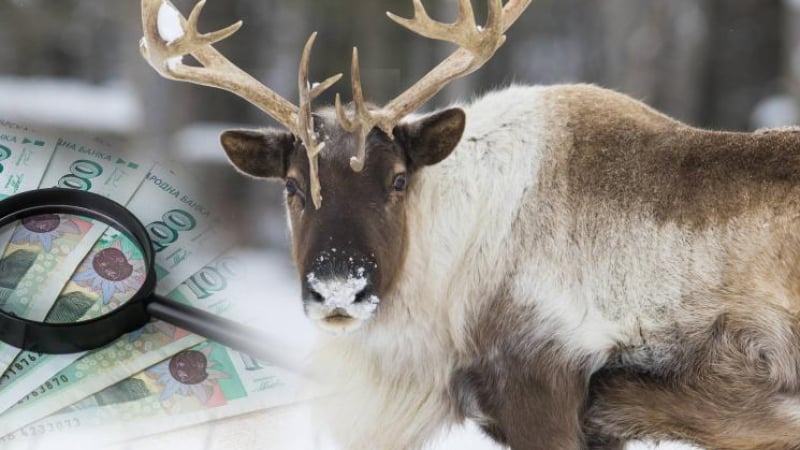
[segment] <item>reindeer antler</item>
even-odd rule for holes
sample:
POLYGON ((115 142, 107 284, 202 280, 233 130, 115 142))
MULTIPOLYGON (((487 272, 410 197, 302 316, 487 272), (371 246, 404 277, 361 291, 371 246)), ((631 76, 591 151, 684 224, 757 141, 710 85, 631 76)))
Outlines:
POLYGON ((343 128, 359 135, 359 145, 356 156, 351 159, 351 167, 356 171, 361 171, 365 165, 366 136, 373 127, 378 127, 391 137, 393 128, 407 115, 428 101, 450 82, 474 72, 488 61, 505 41, 505 33, 533 0, 511 0, 503 7, 502 0, 489 0, 489 14, 484 28, 477 25, 470 0, 459 0, 459 16, 456 22, 449 24, 438 22, 430 18, 420 0, 414 0, 414 19, 406 19, 387 12, 389 18, 415 33, 431 39, 447 41, 460 46, 457 50, 412 86, 378 111, 370 111, 364 101, 361 84, 357 49, 353 50, 352 84, 355 112, 353 118, 349 118, 337 94, 336 105, 337 116, 343 128))
POLYGON ((165 78, 224 89, 243 98, 275 119, 303 141, 309 157, 311 194, 315 208, 321 207, 321 192, 317 170, 318 156, 324 145, 317 142, 311 112, 311 102, 341 78, 342 74, 337 74, 312 87, 308 80, 310 54, 316 35, 312 34, 305 46, 300 65, 298 84, 300 95, 300 107, 296 106, 264 85, 232 63, 214 48, 213 44, 228 38, 242 26, 241 21, 221 30, 205 34, 198 32, 198 20, 207 0, 202 0, 195 5, 188 19, 184 18, 169 0, 142 0, 142 17, 144 33, 140 47, 143 56, 155 70, 165 78), (200 63, 200 67, 186 65, 181 61, 185 55, 191 55, 200 63))

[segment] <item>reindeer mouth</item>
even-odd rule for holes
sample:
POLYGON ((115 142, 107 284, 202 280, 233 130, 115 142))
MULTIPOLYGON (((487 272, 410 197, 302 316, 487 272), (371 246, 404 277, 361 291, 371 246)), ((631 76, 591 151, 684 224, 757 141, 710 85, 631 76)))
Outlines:
POLYGON ((337 308, 336 310, 320 319, 317 323, 322 330, 333 335, 343 335, 359 329, 363 321, 352 316, 342 309, 337 308))
POLYGON ((350 315, 344 310, 338 307, 334 312, 327 316, 322 320, 327 323, 333 325, 345 325, 351 322, 357 320, 350 315))
POLYGON ((324 321, 330 324, 346 324, 357 319, 347 315, 345 315, 335 314, 337 315, 332 315, 325 318, 324 321))

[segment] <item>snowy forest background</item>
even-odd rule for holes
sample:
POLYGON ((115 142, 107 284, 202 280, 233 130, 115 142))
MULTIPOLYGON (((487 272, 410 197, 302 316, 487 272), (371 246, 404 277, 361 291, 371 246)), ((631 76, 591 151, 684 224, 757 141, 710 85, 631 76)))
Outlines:
MULTIPOLYGON (((511 83, 589 82, 622 91, 690 124, 719 129, 744 130, 795 123, 800 119, 800 0, 536 0, 510 32, 508 42, 481 71, 448 87, 429 107, 472 96, 511 83)), ((258 126, 271 123, 254 107, 226 92, 163 80, 140 58, 137 45, 141 33, 139 1, 63 0, 0 0, 0 115, 43 128, 125 137, 135 150, 201 165, 216 195, 244 200, 228 203, 244 244, 286 248, 280 186, 245 180, 226 166, 216 135, 227 126, 258 126)), ((370 100, 380 103, 392 98, 448 54, 451 47, 412 35, 383 16, 386 10, 410 17, 411 0, 209 0, 201 30, 210 31, 244 18, 245 27, 219 46, 224 54, 285 97, 295 100, 297 65, 303 43, 312 30, 321 32, 311 61, 314 80, 341 71, 347 76, 319 102, 329 102, 337 89, 349 100, 349 56, 352 45, 360 46, 364 87, 370 100)), ((456 0, 427 0, 431 13, 442 20, 455 18, 456 0)), ((194 0, 177 0, 176 5, 187 15, 194 0)), ((474 1, 480 14, 485 12, 485 3, 474 1)))

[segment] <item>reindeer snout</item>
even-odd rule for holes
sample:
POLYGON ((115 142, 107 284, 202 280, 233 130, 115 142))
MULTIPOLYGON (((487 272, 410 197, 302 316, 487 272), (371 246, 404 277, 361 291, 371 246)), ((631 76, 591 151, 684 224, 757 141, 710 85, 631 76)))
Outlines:
POLYGON ((368 258, 344 255, 340 252, 334 257, 325 254, 317 258, 304 277, 303 282, 303 297, 306 314, 312 319, 318 321, 323 328, 340 331, 345 324, 349 328, 357 327, 355 323, 369 319, 378 307, 379 299, 375 293, 374 284, 376 274, 375 269, 376 265, 368 258))

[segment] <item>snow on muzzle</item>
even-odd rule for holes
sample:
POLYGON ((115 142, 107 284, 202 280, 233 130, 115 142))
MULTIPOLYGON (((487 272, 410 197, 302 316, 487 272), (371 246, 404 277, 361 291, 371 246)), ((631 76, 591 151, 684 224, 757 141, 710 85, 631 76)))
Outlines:
POLYGON ((303 285, 303 299, 306 315, 325 331, 341 334, 358 329, 365 320, 369 319, 378 307, 379 299, 373 290, 372 276, 377 265, 368 258, 341 257, 337 259, 321 255, 315 262, 313 269, 306 274, 303 285))

